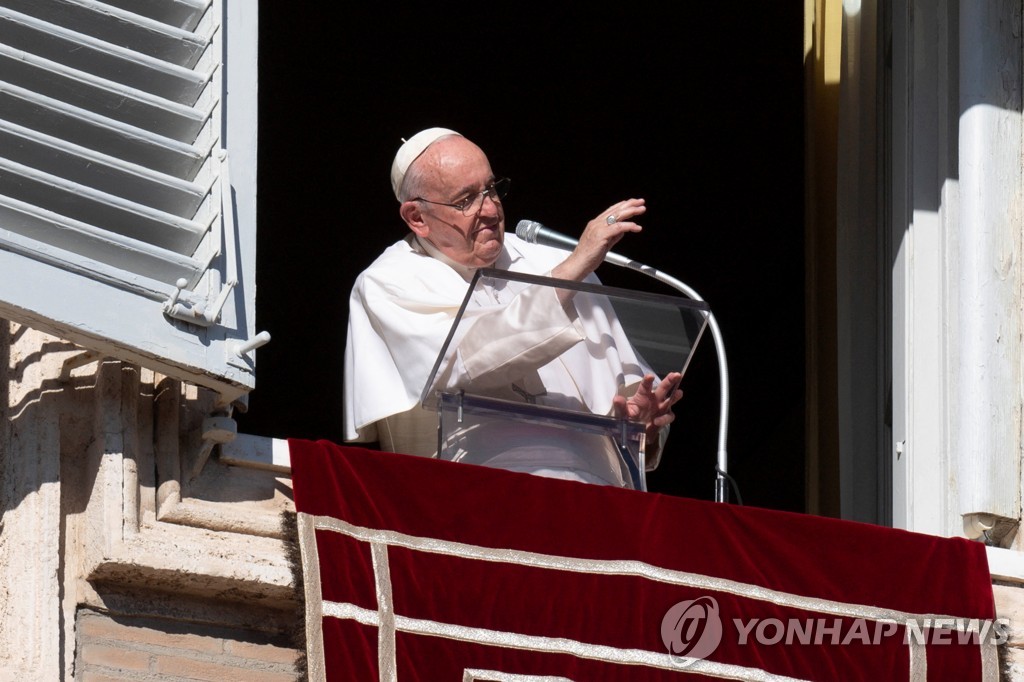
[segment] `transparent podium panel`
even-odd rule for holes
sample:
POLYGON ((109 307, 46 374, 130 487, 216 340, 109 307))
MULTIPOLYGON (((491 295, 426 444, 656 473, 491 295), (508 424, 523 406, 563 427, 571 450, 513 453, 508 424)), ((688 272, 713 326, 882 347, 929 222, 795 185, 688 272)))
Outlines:
POLYGON ((614 418, 513 403, 459 393, 446 392, 438 395, 439 437, 438 455, 441 459, 581 480, 588 482, 646 491, 645 464, 645 429, 642 424, 614 418))
POLYGON ((657 380, 684 374, 708 321, 707 304, 684 298, 483 268, 476 273, 422 393, 422 406, 438 412, 438 454, 445 459, 585 480, 634 489, 645 489, 645 426, 620 417, 612 405, 618 396, 629 399, 645 375, 653 374, 657 380))

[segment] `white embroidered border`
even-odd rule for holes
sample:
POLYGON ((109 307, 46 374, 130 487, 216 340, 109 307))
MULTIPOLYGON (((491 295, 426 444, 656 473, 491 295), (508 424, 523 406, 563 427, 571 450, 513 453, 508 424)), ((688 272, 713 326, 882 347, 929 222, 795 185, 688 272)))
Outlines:
POLYGON ((297 531, 300 547, 303 575, 305 607, 305 626, 307 669, 308 678, 315 682, 326 680, 322 627, 323 607, 318 550, 315 536, 316 518, 300 511, 297 515, 297 531))
POLYGON ((397 673, 395 631, 395 617, 387 546, 379 543, 371 543, 371 551, 376 587, 378 621, 377 625, 378 637, 378 662, 381 682, 397 682, 397 673))
POLYGON ((362 528, 334 517, 316 517, 316 528, 335 531, 366 542, 387 544, 426 552, 503 563, 508 563, 575 572, 604 575, 623 575, 645 578, 653 581, 712 590, 783 606, 839 616, 886 622, 904 623, 909 620, 945 620, 966 632, 980 632, 981 620, 975 619, 969 620, 938 614, 917 614, 895 610, 802 596, 731 580, 659 567, 637 560, 596 560, 543 554, 519 550, 489 548, 457 542, 408 535, 394 531, 362 528))
POLYGON ((908 645, 909 649, 909 662, 910 660, 909 682, 927 682, 927 657, 925 645, 923 643, 911 640, 908 645))
POLYGON ((982 642, 981 654, 982 672, 982 680, 985 682, 996 682, 1000 681, 998 647, 993 641, 982 642))
MULTIPOLYGON (((497 631, 479 628, 440 623, 396 615, 395 621, 396 630, 427 636, 435 636, 469 642, 546 653, 570 654, 577 657, 619 664, 639 665, 667 670, 684 671, 681 661, 667 653, 659 653, 636 649, 624 649, 603 645, 582 643, 565 638, 555 638, 497 631)), ((745 667, 702 660, 687 659, 685 671, 728 679, 749 680, 756 682, 810 682, 805 680, 779 675, 745 667)), ((351 619, 366 625, 374 626, 380 624, 377 612, 346 603, 324 602, 324 615, 344 619, 351 619)))
POLYGON ((569 678, 550 676, 541 676, 507 673, 496 671, 476 669, 466 669, 464 672, 462 682, 575 682, 569 678))
MULTIPOLYGON (((936 614, 918 614, 798 595, 730 580, 664 568, 634 560, 596 560, 543 554, 519 550, 489 548, 457 542, 414 536, 394 531, 360 527, 332 517, 313 517, 312 528, 338 532, 372 544, 376 568, 378 551, 383 550, 383 566, 387 568, 386 546, 392 545, 425 552, 482 560, 593 574, 635 576, 659 582, 700 588, 809 611, 876 621, 902 623, 912 620, 945 620, 959 631, 980 633, 981 619, 964 619, 936 614)), ((628 662, 680 670, 678 659, 666 666, 655 664, 656 659, 672 659, 670 655, 638 650, 624 650, 604 646, 477 629, 405 618, 394 614, 390 598, 390 572, 386 576, 387 601, 381 601, 381 576, 376 572, 379 605, 384 604, 391 625, 386 627, 390 634, 380 633, 382 647, 390 640, 389 651, 379 651, 381 662, 381 680, 396 681, 394 635, 395 629, 460 639, 451 633, 474 633, 466 640, 522 648, 533 648, 523 645, 532 640, 572 642, 570 649, 536 649, 540 651, 558 651, 613 662, 628 662), (635 660, 619 660, 615 652, 630 652, 640 656, 635 660), (493 634, 482 640, 475 637, 484 632, 493 634)), ((694 661, 686 666, 688 672, 700 672, 726 678, 761 680, 789 680, 794 678, 773 676, 764 671, 705 661, 694 661)), ((909 679, 913 682, 927 678, 926 647, 909 638, 909 679)), ((322 614, 365 621, 354 616, 353 608, 368 615, 374 613, 354 606, 320 601, 318 569, 316 591, 322 614)), ((995 643, 981 641, 982 680, 998 680, 995 643)), ((322 628, 317 622, 316 631, 322 667, 322 628)), ((310 610, 307 606, 307 638, 310 632, 310 610)), ((382 622, 375 616, 371 622, 379 627, 382 622)), ((307 577, 307 605, 309 601, 310 584, 307 577)), ((300 518, 300 541, 303 534, 302 514, 300 518)), ((304 547, 304 569, 309 573, 304 547)))

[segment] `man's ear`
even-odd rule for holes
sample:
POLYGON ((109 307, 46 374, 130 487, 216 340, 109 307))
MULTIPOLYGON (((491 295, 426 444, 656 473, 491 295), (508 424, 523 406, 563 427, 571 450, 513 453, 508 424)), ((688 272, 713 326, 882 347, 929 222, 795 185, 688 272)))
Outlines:
POLYGON ((400 215, 409 227, 417 236, 425 238, 429 236, 429 227, 425 222, 423 213, 419 202, 415 201, 406 201, 401 204, 400 209, 400 215))

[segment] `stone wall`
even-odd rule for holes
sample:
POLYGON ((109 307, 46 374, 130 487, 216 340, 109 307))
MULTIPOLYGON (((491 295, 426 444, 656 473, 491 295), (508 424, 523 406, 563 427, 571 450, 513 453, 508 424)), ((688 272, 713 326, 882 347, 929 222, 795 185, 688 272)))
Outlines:
POLYGON ((1005 682, 1018 682, 1024 680, 1024 587, 1019 583, 997 582, 993 587, 997 617, 1009 619, 1009 639, 1004 646, 1000 646, 1001 680, 1005 682))
POLYGON ((177 679, 162 672, 170 660, 194 670, 216 670, 211 666, 246 667, 246 675, 216 679, 256 680, 248 671, 267 673, 266 679, 296 679, 302 666, 294 661, 301 648, 289 644, 303 621, 289 558, 295 550, 282 529, 283 516, 294 509, 288 475, 223 463, 205 435, 220 438, 232 410, 211 393, 134 366, 96 356, 71 344, 17 324, 0 321, 0 640, 0 680, 24 682, 86 679, 177 679))

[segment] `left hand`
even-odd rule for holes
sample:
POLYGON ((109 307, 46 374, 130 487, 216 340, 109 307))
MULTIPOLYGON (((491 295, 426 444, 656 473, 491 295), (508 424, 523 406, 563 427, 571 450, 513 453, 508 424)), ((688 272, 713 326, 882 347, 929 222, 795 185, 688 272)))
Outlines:
POLYGON ((645 375, 635 393, 628 399, 617 395, 613 401, 613 408, 617 417, 645 423, 648 439, 656 438, 660 429, 673 422, 675 417, 671 407, 682 398, 683 393, 679 386, 682 376, 680 372, 671 372, 654 388, 655 375, 651 374, 645 375))

